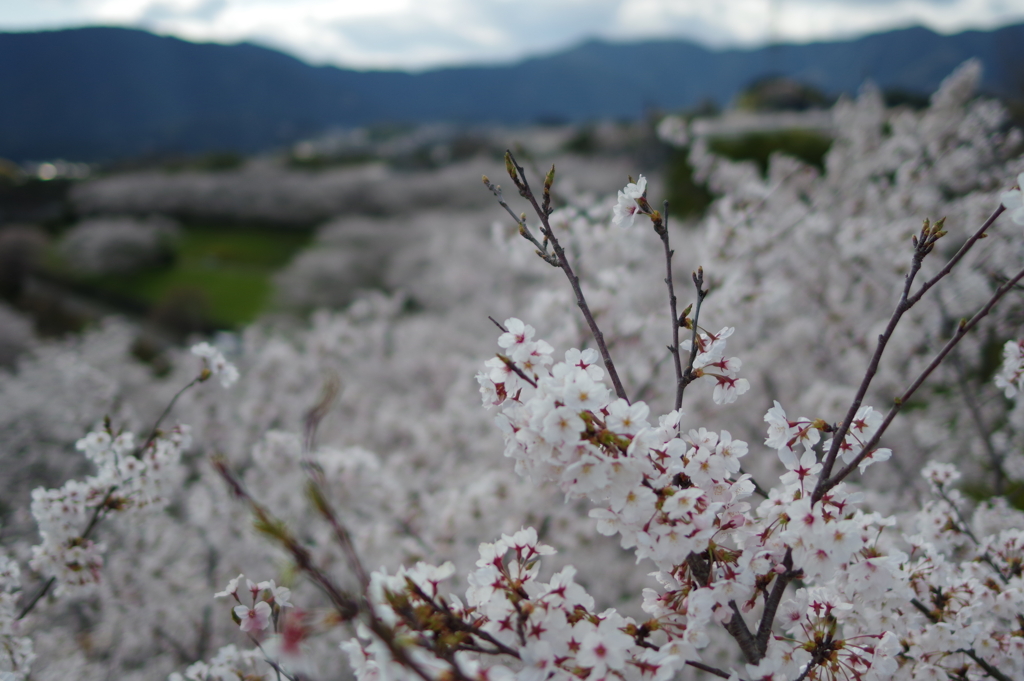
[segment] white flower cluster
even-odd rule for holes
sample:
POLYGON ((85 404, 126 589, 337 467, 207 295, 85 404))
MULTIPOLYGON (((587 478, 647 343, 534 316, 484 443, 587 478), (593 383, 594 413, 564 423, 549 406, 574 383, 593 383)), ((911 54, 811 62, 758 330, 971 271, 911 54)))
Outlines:
POLYGON ((233 612, 239 624, 240 630, 244 632, 258 632, 267 628, 270 624, 272 615, 279 612, 281 608, 294 606, 289 600, 292 591, 287 587, 279 586, 272 580, 255 583, 247 579, 247 585, 246 589, 251 595, 253 606, 244 605, 238 595, 238 583, 245 576, 241 574, 229 582, 225 590, 215 594, 216 598, 226 597, 230 596, 239 604, 233 608, 233 612), (270 594, 268 598, 259 598, 262 593, 270 594))
MULTIPOLYGON (((463 677, 485 681, 502 681, 514 678, 529 681, 614 678, 624 681, 669 680, 682 662, 678 656, 643 645, 636 622, 611 609, 596 613, 594 599, 574 580, 576 569, 568 565, 545 582, 538 579, 541 556, 553 554, 554 549, 539 542, 535 528, 525 528, 511 535, 503 535, 498 542, 481 544, 477 570, 470 575, 465 605, 457 597, 439 596, 438 584, 455 574, 451 562, 438 567, 420 563, 391 577, 382 571, 372 574, 373 605, 379 617, 400 636, 421 632, 424 628, 410 608, 446 612, 450 617, 427 634, 435 644, 460 631, 450 624, 459 621, 484 637, 493 652, 515 651, 523 663, 516 673, 501 664, 485 667, 464 651, 447 661, 426 655, 423 650, 413 651, 414 663, 437 679, 451 673, 453 662, 463 677)), ((359 638, 343 644, 358 679, 403 678, 407 671, 394 661, 393 652, 363 626, 359 638)))
POLYGON ((78 441, 75 446, 97 467, 97 473, 81 481, 71 480, 58 489, 36 488, 32 494, 31 511, 39 527, 41 543, 33 547, 30 565, 36 571, 57 578, 57 595, 99 583, 104 546, 86 536, 103 514, 159 506, 165 502, 164 489, 167 472, 177 465, 182 451, 190 445, 189 428, 179 425, 167 433, 154 437, 138 452, 132 433, 113 434, 109 429, 94 431, 78 441))
MULTIPOLYGON (((575 581, 576 570, 568 565, 546 582, 539 580, 540 557, 552 553, 531 527, 481 547, 476 570, 470 574, 466 602, 441 595, 438 585, 456 572, 450 563, 435 568, 422 562, 393 576, 374 572, 370 593, 376 616, 398 640, 420 640, 398 661, 393 646, 363 626, 358 638, 343 644, 359 679, 406 678, 412 673, 438 678, 549 680, 669 679, 685 664, 699 664, 713 624, 722 625, 753 660, 730 678, 777 681, 799 678, 869 681, 945 678, 956 669, 1000 670, 998 678, 1018 678, 1024 671, 1024 637, 1017 621, 1024 605, 1024 533, 1021 513, 1004 509, 968 523, 962 514, 963 498, 948 486, 960 476, 951 464, 930 463, 922 472, 937 497, 908 523, 920 531, 899 537, 897 519, 859 510, 863 495, 840 483, 814 499, 822 469, 818 445, 828 452, 833 441, 820 439, 835 428, 820 419, 789 419, 779 402, 763 417, 768 426, 765 444, 775 449, 787 471, 759 505, 749 504, 755 486, 739 467, 748 445, 702 428, 679 435, 679 412, 665 414, 653 428, 645 404, 610 400, 595 353, 569 350, 566 363, 552 364, 550 346, 519 320, 509 319, 499 345, 532 364, 528 374, 503 355, 479 378, 486 405, 498 405, 507 448, 521 473, 558 482, 569 497, 587 496, 600 507, 591 512, 602 534, 620 534, 623 546, 654 562, 660 589, 644 589, 643 610, 651 617, 642 624, 611 609, 595 614, 593 598, 575 581), (443 652, 473 633, 477 652, 511 655, 522 661, 514 670, 500 664, 486 668, 465 650, 446 657, 443 652)), ((861 406, 856 413, 836 457, 849 464, 859 460, 862 469, 891 455, 881 448, 860 456, 883 422, 873 407, 861 406)))
MULTIPOLYGON (((799 476, 816 475, 822 470, 813 448, 820 442, 820 432, 824 425, 824 421, 813 421, 804 416, 789 422, 781 405, 775 400, 773 408, 766 413, 764 419, 768 426, 768 437, 765 444, 776 449, 780 459, 787 470, 799 476), (799 454, 795 447, 798 443, 803 446, 803 453, 799 454)), ((883 420, 882 415, 869 406, 862 406, 857 411, 838 451, 840 457, 847 464, 853 463, 878 430, 883 420)), ((877 448, 872 450, 857 464, 862 474, 871 464, 888 460, 893 452, 886 448, 877 448)), ((824 442, 822 449, 827 452, 831 450, 834 440, 830 438, 824 442)))
MULTIPOLYGON (((530 358, 532 386, 503 357, 488 361, 490 372, 478 376, 485 404, 501 407, 498 422, 506 437, 506 455, 516 459, 518 471, 538 481, 553 480, 571 497, 587 496, 600 507, 590 511, 603 535, 620 534, 622 546, 655 563, 661 590, 646 589, 643 608, 652 616, 647 629, 660 632, 658 651, 680 663, 700 659, 698 650, 708 645, 707 628, 713 621, 724 625, 746 613, 760 614, 765 606, 762 598, 773 581, 798 575, 813 586, 780 601, 789 617, 790 636, 762 641, 764 659, 746 670, 754 678, 794 678, 812 659, 817 634, 830 627, 844 665, 864 679, 886 679, 895 667, 896 639, 878 627, 878 613, 886 610, 899 580, 899 557, 881 555, 877 548, 878 533, 892 521, 854 510, 861 496, 837 485, 818 503, 810 502, 821 468, 814 450, 824 423, 803 419, 790 423, 778 403, 764 418, 769 424, 767 445, 775 447, 788 471, 756 510, 748 501, 756 488, 748 475, 741 474, 740 459, 747 454, 747 443, 701 428, 679 434, 680 412, 669 412, 653 427, 647 421, 647 405, 611 399, 594 351, 569 350, 565 362, 551 366, 549 344, 533 340, 534 328, 510 318, 499 344, 521 359, 530 358), (878 595, 873 607, 851 607, 868 584, 878 595)), ((716 393, 716 403, 735 400, 737 359, 723 360, 720 348, 731 329, 714 336, 703 335, 705 367, 715 367, 733 382, 716 393)), ((861 408, 845 441, 849 449, 871 437, 881 417, 868 407, 861 408)), ((645 656, 631 658, 636 665, 651 663, 645 656)), ((876 461, 888 457, 879 449, 876 461)))
POLYGON ((189 666, 183 674, 176 673, 170 674, 169 681, 234 681, 240 678, 263 678, 262 671, 267 668, 268 655, 277 659, 276 664, 294 664, 300 667, 304 664, 299 646, 306 633, 306 629, 301 623, 301 615, 291 619, 283 618, 284 608, 293 608, 290 589, 276 584, 275 579, 256 583, 247 578, 244 590, 250 597, 251 606, 245 605, 239 595, 239 584, 245 577, 243 573, 231 579, 223 591, 214 594, 215 598, 232 598, 238 604, 232 608, 232 616, 240 631, 246 633, 256 642, 263 637, 263 632, 272 626, 275 634, 263 642, 259 651, 240 651, 233 645, 225 646, 208 662, 199 661, 189 666))

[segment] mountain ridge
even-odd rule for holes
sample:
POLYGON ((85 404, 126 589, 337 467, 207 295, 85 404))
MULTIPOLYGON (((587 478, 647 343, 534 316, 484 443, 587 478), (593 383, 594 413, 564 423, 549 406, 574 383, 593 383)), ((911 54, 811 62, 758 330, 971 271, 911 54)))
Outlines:
POLYGON ((248 153, 270 149, 332 128, 384 123, 518 124, 554 119, 574 122, 605 118, 636 118, 652 108, 674 110, 693 106, 708 98, 722 106, 751 81, 769 74, 796 78, 831 94, 855 91, 868 78, 883 86, 929 95, 949 72, 969 57, 980 58, 985 66, 984 90, 999 94, 1014 92, 1024 81, 1024 29, 1020 24, 989 31, 968 31, 947 37, 917 26, 849 40, 716 51, 681 39, 618 44, 591 39, 564 51, 504 65, 457 66, 419 72, 355 70, 308 64, 293 56, 253 44, 193 43, 136 29, 95 27, 26 33, 0 33, 0 89, 6 104, 0 108, 0 156, 19 162, 52 158, 87 161, 229 150, 248 153))

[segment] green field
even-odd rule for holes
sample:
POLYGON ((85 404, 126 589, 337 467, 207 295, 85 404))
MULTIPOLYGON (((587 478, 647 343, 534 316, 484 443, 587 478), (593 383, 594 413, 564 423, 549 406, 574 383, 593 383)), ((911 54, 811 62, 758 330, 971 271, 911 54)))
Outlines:
POLYGON ((195 312, 203 317, 204 324, 220 328, 236 328, 251 321, 266 308, 272 297, 272 275, 286 264, 295 253, 308 245, 312 237, 311 231, 257 226, 228 226, 205 223, 185 224, 176 243, 174 260, 166 265, 127 275, 88 276, 71 274, 65 265, 55 264, 62 277, 80 284, 85 292, 104 294, 112 301, 130 302, 133 307, 153 310, 170 305, 189 305, 198 308, 195 312))

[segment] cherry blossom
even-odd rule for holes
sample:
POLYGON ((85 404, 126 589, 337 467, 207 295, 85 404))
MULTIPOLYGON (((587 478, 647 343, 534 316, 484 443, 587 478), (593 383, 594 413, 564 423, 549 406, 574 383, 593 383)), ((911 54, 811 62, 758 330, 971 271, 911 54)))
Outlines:
POLYGON ((272 610, 271 605, 264 601, 260 601, 251 608, 247 606, 243 605, 236 606, 233 611, 240 621, 240 631, 247 632, 260 631, 269 627, 272 610))
POLYGON ((645 212, 638 201, 645 198, 647 180, 642 174, 637 181, 628 183, 625 188, 619 191, 617 202, 613 210, 612 224, 626 228, 631 227, 637 214, 645 212))

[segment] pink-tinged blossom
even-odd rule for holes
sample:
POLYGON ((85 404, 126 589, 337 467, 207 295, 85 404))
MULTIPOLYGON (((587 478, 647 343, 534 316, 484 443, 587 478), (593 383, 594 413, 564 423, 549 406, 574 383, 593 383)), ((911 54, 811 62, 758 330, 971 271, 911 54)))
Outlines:
POLYGON ((632 226, 636 215, 643 212, 637 201, 645 195, 647 182, 642 174, 636 182, 627 184, 624 189, 619 191, 616 205, 613 210, 612 224, 627 228, 632 226))
POLYGON ((269 626, 272 612, 271 606, 266 601, 261 601, 251 608, 244 605, 239 605, 234 608, 235 615, 239 618, 241 631, 246 632, 254 632, 261 631, 269 626))

